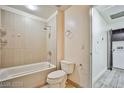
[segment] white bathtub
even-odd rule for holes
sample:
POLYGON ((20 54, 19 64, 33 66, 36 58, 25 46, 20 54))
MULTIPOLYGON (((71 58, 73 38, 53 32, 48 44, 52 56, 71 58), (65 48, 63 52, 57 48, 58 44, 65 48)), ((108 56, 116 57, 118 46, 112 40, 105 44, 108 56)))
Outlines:
POLYGON ((4 81, 12 79, 23 76, 35 73, 50 69, 56 68, 56 66, 52 64, 51 64, 48 62, 39 62, 41 63, 36 63, 32 64, 24 65, 19 66, 11 67, 0 69, 0 81, 4 81))

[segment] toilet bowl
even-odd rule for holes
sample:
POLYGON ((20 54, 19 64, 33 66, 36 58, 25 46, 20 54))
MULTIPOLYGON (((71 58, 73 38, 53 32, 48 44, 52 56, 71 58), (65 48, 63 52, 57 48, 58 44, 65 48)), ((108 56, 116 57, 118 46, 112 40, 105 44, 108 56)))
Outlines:
POLYGON ((47 80, 48 84, 49 82, 49 87, 54 88, 65 87, 65 83, 67 79, 67 74, 62 70, 58 70, 53 72, 52 72, 48 75, 47 80))
POLYGON ((54 71, 48 74, 47 79, 48 84, 49 88, 63 88, 67 85, 65 84, 67 79, 67 74, 71 74, 73 71, 74 67, 74 63, 63 60, 61 62, 61 69, 63 70, 60 70, 54 71))

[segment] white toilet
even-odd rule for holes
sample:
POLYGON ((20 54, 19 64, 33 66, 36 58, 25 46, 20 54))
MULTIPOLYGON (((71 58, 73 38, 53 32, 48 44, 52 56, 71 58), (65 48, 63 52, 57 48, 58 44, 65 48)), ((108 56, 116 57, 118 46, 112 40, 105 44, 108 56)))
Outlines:
POLYGON ((59 70, 49 73, 47 79, 48 84, 50 88, 64 88, 65 86, 65 85, 67 78, 67 74, 71 74, 73 72, 74 68, 74 63, 68 61, 62 60, 61 63, 61 69, 63 70, 59 70))

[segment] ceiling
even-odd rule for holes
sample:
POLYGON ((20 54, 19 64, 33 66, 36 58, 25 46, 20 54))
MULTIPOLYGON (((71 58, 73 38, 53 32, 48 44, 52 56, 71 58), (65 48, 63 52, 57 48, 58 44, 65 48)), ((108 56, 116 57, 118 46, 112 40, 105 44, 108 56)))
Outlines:
POLYGON ((64 10, 68 8, 69 7, 71 6, 68 5, 61 5, 63 6, 57 5, 59 6, 55 5, 37 5, 38 9, 34 11, 31 10, 26 7, 26 5, 7 5, 10 7, 23 11, 37 16, 45 19, 49 18, 57 9, 64 10))
POLYGON ((117 22, 124 20, 124 16, 117 18, 113 19, 112 20, 111 15, 114 15, 124 11, 124 5, 98 5, 100 6, 96 6, 96 8, 106 21, 111 24, 117 22))

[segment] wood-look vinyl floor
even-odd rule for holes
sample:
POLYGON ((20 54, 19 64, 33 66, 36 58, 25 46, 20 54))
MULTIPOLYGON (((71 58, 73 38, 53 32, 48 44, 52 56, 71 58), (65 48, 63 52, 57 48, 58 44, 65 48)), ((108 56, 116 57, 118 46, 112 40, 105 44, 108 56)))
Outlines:
POLYGON ((108 70, 97 80, 93 86, 95 88, 124 88, 124 70, 120 69, 118 69, 114 68, 112 71, 108 70))
MULTIPOLYGON (((66 87, 64 88, 77 88, 75 87, 71 84, 67 82, 66 83, 66 87)), ((48 88, 48 85, 46 85, 41 88, 48 88)))

